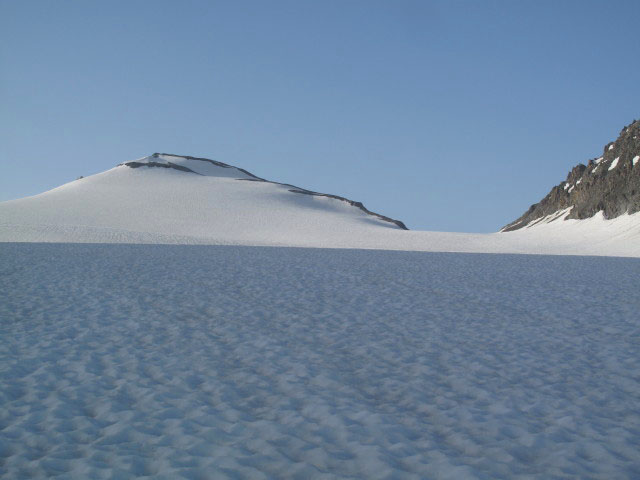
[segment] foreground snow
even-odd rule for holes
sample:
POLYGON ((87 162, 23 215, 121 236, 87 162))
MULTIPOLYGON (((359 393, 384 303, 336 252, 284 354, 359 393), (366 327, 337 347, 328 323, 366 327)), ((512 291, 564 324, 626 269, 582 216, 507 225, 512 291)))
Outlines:
POLYGON ((223 168, 206 162, 171 156, 140 158, 139 163, 162 162, 191 170, 183 171, 170 168, 119 166, 106 172, 78 180, 36 196, 0 203, 0 242, 145 243, 318 247, 451 252, 528 253, 572 255, 604 255, 640 257, 640 213, 605 221, 600 214, 589 220, 542 220, 531 227, 507 233, 477 234, 407 231, 338 199, 291 192, 291 186, 258 181, 243 171, 232 167, 223 168))
POLYGON ((459 479, 532 478, 638 478, 640 474, 640 358, 638 354, 640 261, 633 259, 458 254, 213 246, 8 244, 0 244, 0 331, 0 478, 127 478, 146 475, 155 478, 416 478, 459 479))

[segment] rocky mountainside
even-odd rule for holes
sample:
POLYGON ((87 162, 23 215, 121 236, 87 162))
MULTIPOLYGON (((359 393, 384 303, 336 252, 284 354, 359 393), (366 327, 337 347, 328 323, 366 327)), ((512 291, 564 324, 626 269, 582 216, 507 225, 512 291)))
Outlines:
POLYGON ((618 138, 605 146, 602 156, 588 161, 587 165, 579 164, 570 171, 566 180, 555 186, 551 190, 540 202, 531 206, 521 217, 505 226, 501 231, 505 232, 520 229, 546 217, 550 222, 557 218, 576 219, 587 219, 602 211, 604 218, 611 219, 627 213, 632 214, 640 211, 640 120, 637 120, 622 129, 618 138), (571 209, 566 216, 559 213, 571 209))

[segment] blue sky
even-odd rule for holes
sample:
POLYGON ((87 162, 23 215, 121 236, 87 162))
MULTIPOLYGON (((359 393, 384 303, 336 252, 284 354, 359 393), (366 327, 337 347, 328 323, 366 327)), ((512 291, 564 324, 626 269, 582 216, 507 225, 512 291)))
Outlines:
POLYGON ((573 165, 599 155, 605 143, 616 138, 623 126, 640 117, 640 2, 636 1, 288 1, 19 1, 0 0, 0 201, 31 195, 157 151, 205 157, 236 165, 267 178, 363 201, 368 208, 404 221, 411 229, 480 232, 494 231, 515 218, 562 180, 573 165))

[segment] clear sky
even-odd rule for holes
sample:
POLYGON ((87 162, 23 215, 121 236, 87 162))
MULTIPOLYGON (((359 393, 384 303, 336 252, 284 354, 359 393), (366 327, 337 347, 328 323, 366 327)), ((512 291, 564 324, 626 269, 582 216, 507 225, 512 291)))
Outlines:
POLYGON ((481 232, 494 231, 517 217, 563 179, 571 167, 599 155, 605 143, 616 138, 622 127, 640 116, 640 1, 626 1, 371 1, 237 1, 35 1, 0 0, 0 201, 36 194, 67 182, 158 151, 211 158, 245 168, 259 176, 361 201, 370 209, 406 222, 410 229, 481 232))

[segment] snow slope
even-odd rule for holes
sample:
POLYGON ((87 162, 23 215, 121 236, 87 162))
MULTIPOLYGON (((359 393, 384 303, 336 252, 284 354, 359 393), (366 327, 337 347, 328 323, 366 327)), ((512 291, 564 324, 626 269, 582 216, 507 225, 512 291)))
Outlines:
POLYGON ((405 231, 400 228, 401 223, 369 212, 354 203, 335 197, 318 195, 296 187, 264 181, 243 170, 216 162, 170 155, 155 155, 121 165, 105 172, 75 181, 36 196, 0 203, 0 242, 158 243, 163 244, 216 244, 435 251, 640 256, 640 214, 622 216, 610 221, 597 216, 589 220, 547 221, 514 232, 490 234, 472 234, 405 231))
POLYGON ((638 353, 640 260, 552 256, 490 255, 218 246, 35 244, 0 244, 0 477, 7 480, 31 478, 282 479, 565 479, 632 479, 640 477, 640 357, 638 353))

